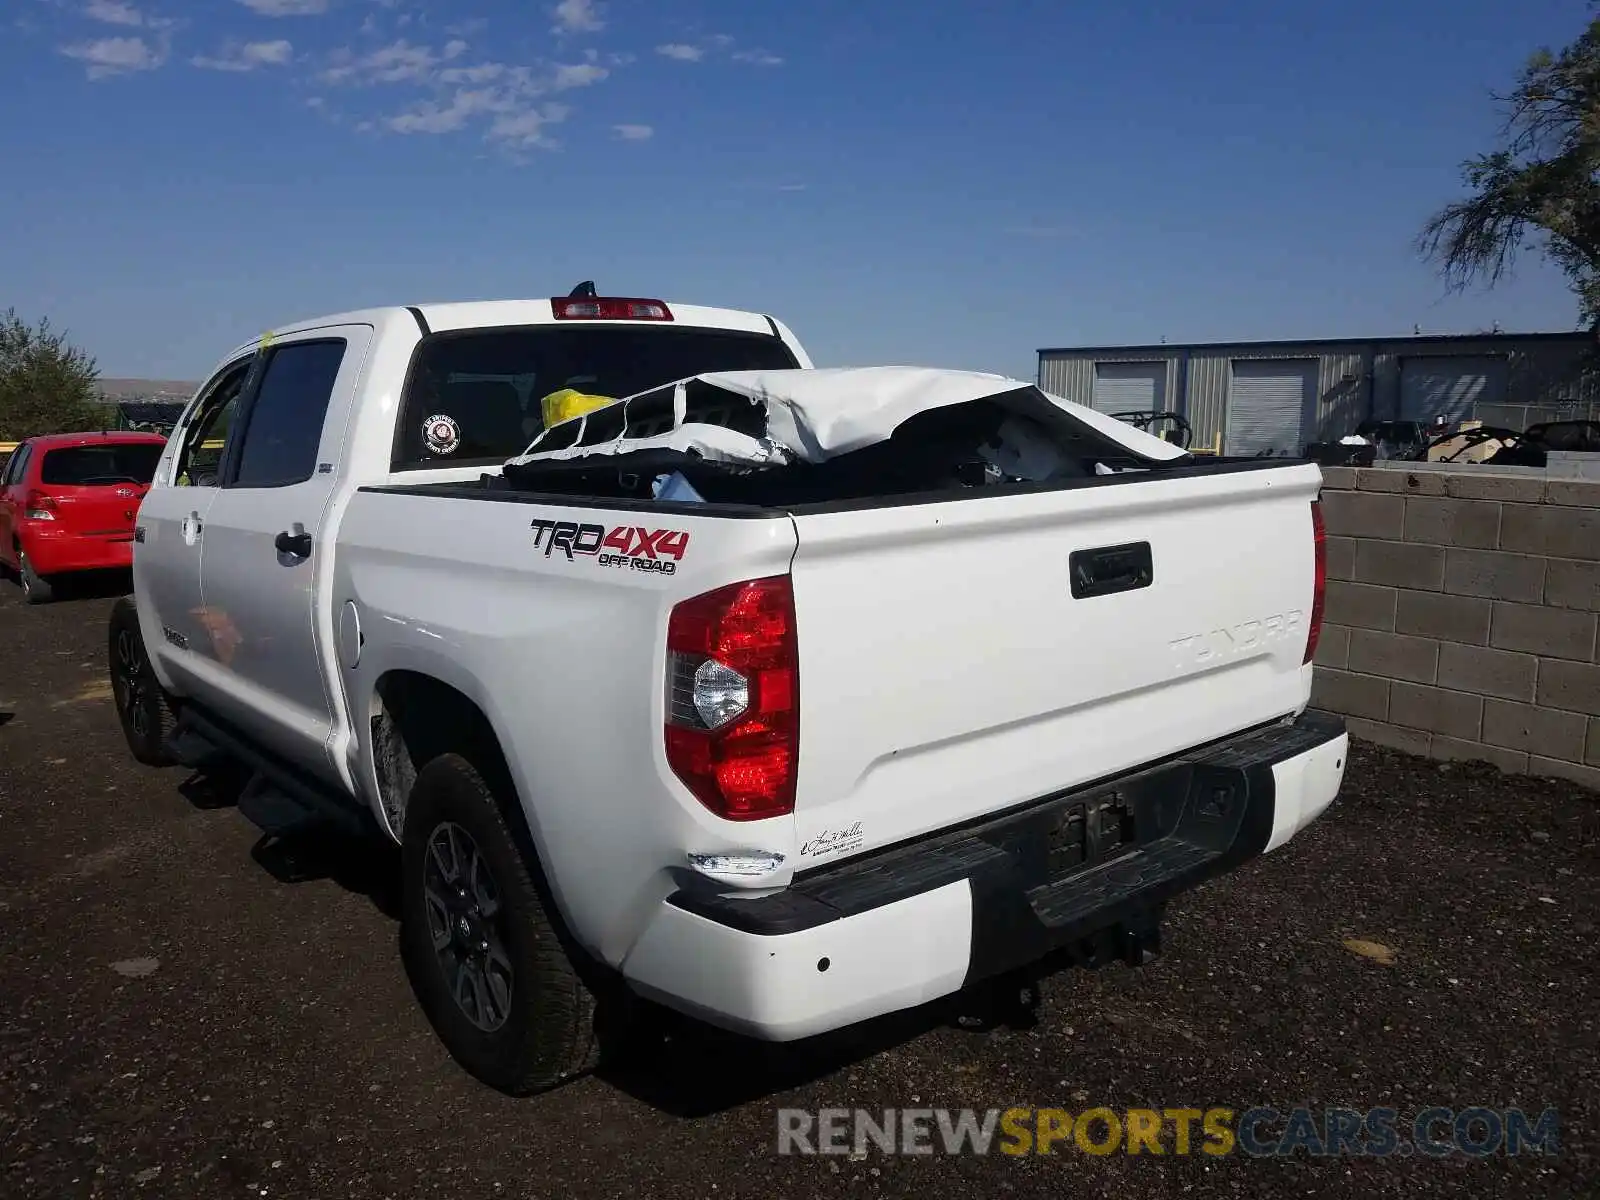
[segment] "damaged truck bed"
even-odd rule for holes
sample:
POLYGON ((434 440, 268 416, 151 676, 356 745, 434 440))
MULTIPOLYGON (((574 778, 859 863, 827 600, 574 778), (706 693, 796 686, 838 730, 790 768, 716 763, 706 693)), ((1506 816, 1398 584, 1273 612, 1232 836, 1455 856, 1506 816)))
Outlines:
POLYGON ((707 373, 635 396, 548 428, 520 455, 507 462, 493 487, 629 499, 661 498, 762 506, 792 506, 1006 485, 1060 485, 1133 470, 1167 470, 1196 461, 1183 450, 1101 414, 1052 399, 1036 387, 998 375, 904 367, 707 373))

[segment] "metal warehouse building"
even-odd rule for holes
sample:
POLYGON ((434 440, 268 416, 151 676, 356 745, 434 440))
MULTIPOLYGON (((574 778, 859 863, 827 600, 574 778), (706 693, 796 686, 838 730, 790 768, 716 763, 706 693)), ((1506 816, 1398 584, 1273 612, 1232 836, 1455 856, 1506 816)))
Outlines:
POLYGON ((1180 412, 1193 428, 1192 448, 1230 455, 1300 454, 1307 442, 1337 440, 1368 418, 1429 421, 1473 419, 1519 430, 1538 421, 1579 418, 1600 419, 1600 367, 1586 357, 1592 342, 1586 333, 1483 335, 1062 348, 1040 349, 1037 381, 1042 390, 1108 413, 1159 410, 1180 412))

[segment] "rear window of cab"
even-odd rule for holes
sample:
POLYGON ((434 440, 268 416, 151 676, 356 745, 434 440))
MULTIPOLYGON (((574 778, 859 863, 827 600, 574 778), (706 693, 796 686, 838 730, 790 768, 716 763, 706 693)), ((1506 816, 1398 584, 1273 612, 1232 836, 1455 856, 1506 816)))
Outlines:
POLYGON ((393 465, 396 470, 465 465, 497 465, 521 453, 543 429, 542 400, 567 388, 587 395, 619 399, 705 372, 794 369, 800 365, 783 340, 770 334, 693 327, 605 325, 544 325, 431 334, 423 340, 413 361, 397 430, 393 465))

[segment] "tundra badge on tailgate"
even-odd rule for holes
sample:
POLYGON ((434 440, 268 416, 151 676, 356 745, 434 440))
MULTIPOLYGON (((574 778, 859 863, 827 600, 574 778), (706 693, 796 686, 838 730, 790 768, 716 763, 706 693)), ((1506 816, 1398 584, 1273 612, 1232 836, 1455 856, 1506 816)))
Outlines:
POLYGON ((599 565, 666 574, 674 574, 688 547, 689 533, 682 531, 629 526, 606 527, 602 525, 535 518, 531 523, 535 549, 542 549, 546 558, 561 550, 570 562, 579 556, 593 557, 599 565))
POLYGON ((1211 630, 1174 639, 1169 642, 1177 669, 1218 662, 1285 638, 1303 636, 1303 613, 1298 609, 1242 622, 1230 627, 1211 630))

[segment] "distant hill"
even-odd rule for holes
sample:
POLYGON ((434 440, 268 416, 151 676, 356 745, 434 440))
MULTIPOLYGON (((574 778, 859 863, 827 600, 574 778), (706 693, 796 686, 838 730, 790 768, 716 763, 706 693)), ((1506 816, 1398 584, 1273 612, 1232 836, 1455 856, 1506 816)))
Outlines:
POLYGON ((140 400, 187 401, 199 387, 197 382, 127 378, 102 378, 99 382, 99 390, 104 399, 110 402, 140 400))

